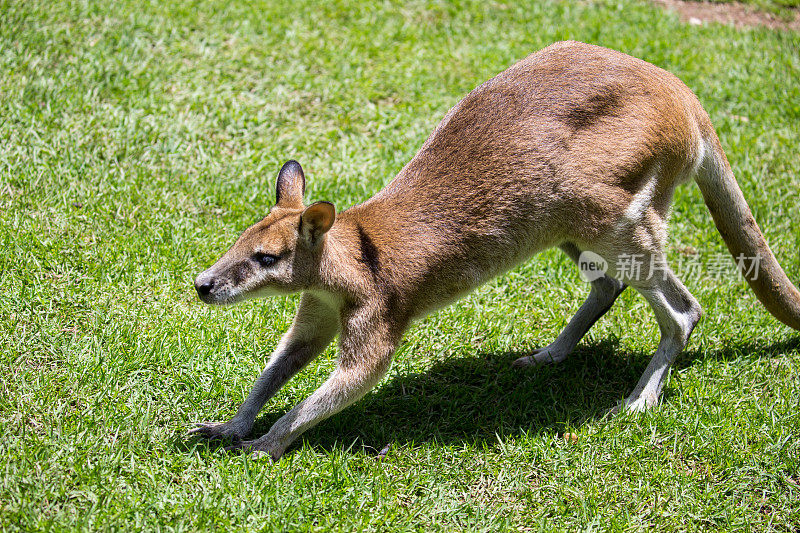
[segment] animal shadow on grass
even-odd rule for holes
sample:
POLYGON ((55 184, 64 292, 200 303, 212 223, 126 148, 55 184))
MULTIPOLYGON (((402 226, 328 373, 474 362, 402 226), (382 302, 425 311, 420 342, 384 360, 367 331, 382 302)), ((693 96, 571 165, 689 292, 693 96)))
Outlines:
MULTIPOLYGON (((512 367, 511 362, 528 352, 477 353, 473 356, 450 357, 435 363, 424 372, 408 374, 391 374, 388 380, 355 404, 308 431, 288 450, 287 455, 304 443, 329 452, 337 449, 376 455, 386 444, 399 445, 432 441, 443 444, 472 443, 494 445, 498 436, 510 436, 528 432, 560 432, 568 428, 578 428, 586 422, 602 418, 606 412, 632 390, 650 359, 651 352, 628 352, 617 350, 619 340, 613 338, 582 346, 562 363, 521 369, 512 367)), ((673 366, 674 370, 686 368, 701 359, 758 359, 800 349, 800 337, 772 343, 762 342, 735 344, 722 350, 706 351, 691 349, 682 353, 673 366)), ((269 406, 257 421, 249 438, 256 438, 264 434, 283 413, 269 411, 269 406)), ((668 402, 671 395, 665 390, 663 401, 668 402)))
MULTIPOLYGON (((610 338, 599 342, 578 347, 572 355, 560 364, 518 369, 511 366, 512 361, 528 352, 486 353, 444 359, 423 372, 415 374, 396 374, 359 402, 304 434, 300 441, 322 450, 345 449, 375 454, 388 444, 397 445, 413 442, 435 441, 443 444, 476 443, 496 444, 498 436, 512 436, 527 432, 559 433, 569 428, 578 428, 588 421, 603 418, 607 410, 631 392, 652 356, 650 351, 625 352, 618 349, 618 339, 610 338)), ((677 370, 689 367, 697 360, 758 359, 800 349, 800 337, 785 341, 735 344, 722 350, 706 351, 691 349, 682 353, 672 367, 677 370)), ((256 435, 266 432, 277 416, 255 426, 256 435)), ((668 402, 671 395, 666 391, 662 400, 668 402)))
MULTIPOLYGON (((467 442, 497 444, 497 435, 506 436, 523 432, 560 431, 567 427, 576 427, 589 419, 600 418, 639 378, 615 349, 616 341, 610 340, 578 348, 572 356, 561 364, 514 369, 510 363, 529 352, 478 353, 474 355, 449 357, 435 363, 422 373, 396 374, 361 401, 309 431, 301 438, 308 444, 328 451, 339 448, 376 453, 388 444, 399 445, 410 442, 434 441, 444 444, 467 442)), ((631 354, 636 368, 648 356, 642 354, 631 354)))

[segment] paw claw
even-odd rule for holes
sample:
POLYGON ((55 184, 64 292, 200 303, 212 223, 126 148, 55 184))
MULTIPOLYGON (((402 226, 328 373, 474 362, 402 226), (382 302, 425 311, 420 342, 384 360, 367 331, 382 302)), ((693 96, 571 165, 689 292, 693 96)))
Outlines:
POLYGON ((276 462, 280 456, 277 457, 271 452, 266 449, 266 445, 256 440, 252 440, 248 441, 242 441, 225 447, 224 451, 228 453, 235 453, 248 454, 251 460, 261 460, 268 459, 272 462, 276 462))
POLYGON ((207 423, 195 422, 193 423, 194 427, 188 431, 189 435, 201 433, 205 430, 208 425, 207 423))
POLYGON ((519 358, 512 362, 512 367, 517 368, 523 368, 536 365, 536 360, 531 356, 525 356, 519 358))
POLYGON ((268 460, 271 462, 276 462, 276 459, 272 457, 270 453, 263 451, 257 450, 250 453, 250 458, 254 460, 268 460))
POLYGON ((241 431, 229 423, 209 422, 195 422, 194 427, 188 431, 188 436, 197 436, 212 439, 230 439, 236 441, 240 440, 242 436, 241 431))
POLYGON ((561 362, 567 357, 568 353, 563 353, 560 350, 553 348, 546 347, 533 350, 529 356, 520 357, 512 363, 512 366, 516 368, 522 368, 532 366, 536 366, 561 362))
POLYGON ((245 452, 250 451, 255 441, 239 441, 237 443, 223 447, 225 452, 245 452))

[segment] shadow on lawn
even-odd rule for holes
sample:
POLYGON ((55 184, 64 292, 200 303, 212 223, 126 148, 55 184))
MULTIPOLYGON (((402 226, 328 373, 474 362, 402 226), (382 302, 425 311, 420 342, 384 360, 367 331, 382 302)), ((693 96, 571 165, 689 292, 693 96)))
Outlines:
MULTIPOLYGON (((452 357, 436 363, 422 373, 395 375, 358 403, 305 434, 302 439, 313 446, 329 450, 342 447, 376 453, 388 443, 434 441, 445 444, 482 441, 497 444, 497 435, 512 435, 527 431, 553 432, 580 425, 587 420, 601 417, 639 379, 635 372, 626 368, 626 357, 619 357, 613 340, 591 346, 579 348, 574 355, 559 365, 515 369, 510 364, 526 352, 477 353, 473 356, 452 357)), ((648 357, 643 354, 632 354, 633 366, 638 367, 648 357)), ((255 428, 257 432, 268 430, 269 420, 255 428)))
MULTIPOLYGON (((324 450, 348 448, 374 455, 387 444, 432 441, 447 444, 482 442, 492 445, 497 442, 497 435, 506 436, 529 432, 560 432, 599 418, 634 387, 650 358, 650 352, 619 352, 615 338, 595 344, 580 346, 570 358, 558 365, 515 369, 510 364, 525 352, 479 353, 472 357, 452 357, 437 363, 423 373, 395 375, 359 402, 307 432, 299 441, 324 450)), ((758 342, 733 345, 723 350, 711 351, 689 350, 680 355, 673 368, 688 368, 698 359, 757 359, 800 349, 800 337, 775 343, 758 342)), ((283 413, 269 412, 267 405, 267 412, 258 419, 250 439, 262 436, 283 413)))

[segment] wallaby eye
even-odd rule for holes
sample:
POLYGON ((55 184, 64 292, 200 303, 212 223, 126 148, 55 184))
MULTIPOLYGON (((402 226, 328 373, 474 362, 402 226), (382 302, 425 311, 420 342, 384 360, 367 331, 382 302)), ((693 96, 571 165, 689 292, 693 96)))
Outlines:
POLYGON ((261 266, 266 268, 274 264, 279 258, 278 256, 270 254, 262 253, 255 253, 252 258, 256 262, 261 266))

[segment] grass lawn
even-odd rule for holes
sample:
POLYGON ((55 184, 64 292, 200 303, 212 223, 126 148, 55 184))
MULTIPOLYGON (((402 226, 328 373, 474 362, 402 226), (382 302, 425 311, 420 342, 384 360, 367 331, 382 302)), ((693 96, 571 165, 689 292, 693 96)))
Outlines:
MULTIPOLYGON (((797 531, 800 521, 800 336, 768 315, 742 280, 715 272, 716 257, 727 253, 695 184, 677 191, 668 250, 674 265, 700 265, 683 279, 707 312, 675 366, 660 407, 642 416, 625 414, 605 421, 601 414, 634 386, 658 341, 658 328, 643 298, 629 290, 562 365, 517 371, 509 363, 528 350, 551 342, 589 291, 568 259, 558 251, 547 252, 410 328, 387 377, 366 398, 307 433, 277 465, 223 452, 184 435, 193 421, 229 419, 293 316, 298 297, 266 299, 219 310, 199 303, 190 282, 273 203, 276 171, 290 157, 302 162, 308 179, 307 200, 332 200, 340 209, 363 201, 394 177, 446 111, 473 87, 535 50, 567 37, 615 48, 669 69, 695 90, 715 125, 756 218, 791 279, 800 283, 800 34, 681 24, 675 15, 641 2, 350 1, 238 2, 60 2, 0 0, 0 464, 0 529, 294 530, 682 530, 797 531)), ((254 430, 258 434, 320 384, 334 366, 334 345, 268 403, 254 430)))
POLYGON ((733 3, 746 4, 755 8, 783 16, 789 17, 794 15, 793 10, 800 9, 800 0, 705 0, 714 3, 733 3))

